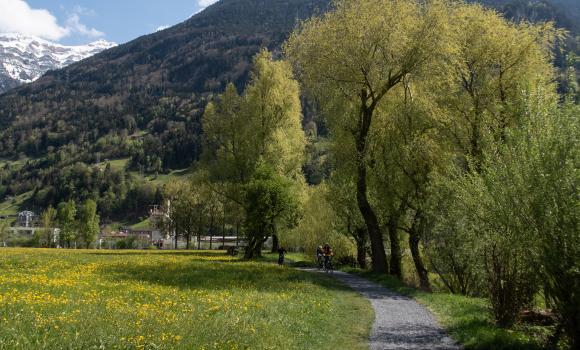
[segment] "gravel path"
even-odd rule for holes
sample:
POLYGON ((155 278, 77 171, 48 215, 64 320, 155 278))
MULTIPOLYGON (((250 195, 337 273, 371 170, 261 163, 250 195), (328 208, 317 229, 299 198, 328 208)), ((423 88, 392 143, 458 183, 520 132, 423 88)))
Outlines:
POLYGON ((431 313, 422 306, 412 299, 397 294, 367 279, 343 272, 337 271, 332 275, 371 301, 375 314, 375 320, 370 337, 370 350, 403 349, 414 349, 455 350, 461 348, 450 339, 436 321, 431 313))

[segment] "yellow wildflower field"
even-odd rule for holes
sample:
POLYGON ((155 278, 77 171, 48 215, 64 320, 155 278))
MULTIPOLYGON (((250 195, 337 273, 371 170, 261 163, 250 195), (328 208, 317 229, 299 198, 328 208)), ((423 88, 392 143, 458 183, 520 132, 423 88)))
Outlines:
POLYGON ((330 278, 262 262, 244 262, 220 252, 190 252, 0 249, 0 349, 313 349, 364 348, 373 316, 369 303, 330 278))

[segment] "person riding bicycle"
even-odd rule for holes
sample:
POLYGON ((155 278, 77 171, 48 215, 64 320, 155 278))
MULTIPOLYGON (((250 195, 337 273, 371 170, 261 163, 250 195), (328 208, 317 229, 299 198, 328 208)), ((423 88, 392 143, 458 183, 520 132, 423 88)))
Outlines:
POLYGON ((324 254, 322 245, 321 245, 317 247, 316 252, 316 257, 319 270, 323 268, 323 258, 324 254))
POLYGON ((331 259, 334 254, 329 244, 328 243, 323 246, 324 266, 327 269, 329 269, 331 261, 331 259))

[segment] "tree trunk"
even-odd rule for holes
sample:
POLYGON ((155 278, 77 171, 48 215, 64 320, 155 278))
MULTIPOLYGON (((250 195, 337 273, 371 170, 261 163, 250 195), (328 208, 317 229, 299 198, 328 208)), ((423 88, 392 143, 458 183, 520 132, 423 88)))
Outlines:
POLYGON ((209 231, 210 239, 210 243, 209 250, 212 250, 213 243, 213 239, 214 221, 214 216, 213 214, 211 215, 209 231))
POLYGON ((420 232, 418 229, 418 225, 417 221, 421 220, 418 214, 415 218, 413 223, 409 232, 409 244, 417 274, 419 278, 420 284, 420 289, 427 291, 431 291, 431 288, 427 268, 426 270, 425 265, 421 256, 419 242, 420 244, 420 232))
POLYGON ((174 247, 175 250, 178 250, 178 237, 177 232, 175 232, 174 247))
POLYGON ((357 246, 357 262, 360 268, 362 269, 366 269, 366 247, 358 245, 357 246))
MULTIPOLYGON (((481 142, 482 134, 481 136, 480 117, 481 113, 480 111, 479 104, 476 100, 475 105, 475 113, 474 111, 475 120, 472 124, 472 133, 470 143, 470 154, 472 158, 474 169, 477 173, 482 173, 483 152, 481 142)), ((472 170, 469 166, 467 170, 472 170)))
POLYGON ((222 243, 221 247, 222 249, 226 249, 225 244, 225 234, 226 218, 225 207, 225 203, 222 207, 222 225, 221 229, 222 239, 222 243))
POLYGON ((202 219, 202 212, 200 209, 198 219, 197 238, 197 250, 201 250, 201 239, 202 235, 204 232, 204 225, 202 219))
POLYGON ((279 240, 276 234, 272 235, 272 247, 271 251, 272 253, 276 253, 278 251, 279 247, 279 240))
MULTIPOLYGON (((364 106, 361 112, 361 124, 359 132, 356 138, 357 158, 357 202, 359 209, 367 227, 371 245, 372 261, 372 268, 374 272, 380 273, 384 273, 388 272, 388 265, 385 251, 383 238, 376 214, 373 209, 368 199, 367 186, 366 143, 373 112, 364 106)), ((362 103, 366 103, 366 93, 363 91, 362 103)))
POLYGON ((394 276, 402 280, 403 276, 402 269, 402 258, 400 242, 398 231, 398 218, 392 217, 389 221, 388 229, 390 244, 391 251, 390 260, 390 268, 389 273, 394 276))
POLYGON ((244 259, 248 260, 253 258, 254 252, 254 240, 249 238, 247 244, 244 254, 244 259))
POLYGON ((366 243, 367 239, 366 234, 366 230, 363 228, 357 228, 356 230, 357 240, 356 238, 357 250, 357 260, 358 266, 362 269, 366 269, 366 243))
POLYGON ((189 250, 190 248, 191 235, 189 233, 186 237, 186 250, 189 250))
POLYGON ((264 241, 260 239, 254 238, 256 237, 252 237, 248 239, 248 244, 245 251, 245 259, 251 259, 261 257, 261 253, 262 247, 264 241))

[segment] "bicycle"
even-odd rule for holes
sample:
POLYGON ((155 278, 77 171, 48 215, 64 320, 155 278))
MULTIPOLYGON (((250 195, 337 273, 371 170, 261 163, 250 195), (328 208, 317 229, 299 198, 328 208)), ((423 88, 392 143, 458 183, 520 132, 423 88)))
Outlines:
POLYGON ((332 257, 330 256, 324 258, 324 272, 327 273, 332 273, 334 272, 334 268, 332 262, 332 257), (329 259, 326 259, 327 258, 329 259))
POLYGON ((317 266, 318 270, 323 270, 324 266, 324 256, 320 254, 318 254, 317 257, 317 266))

